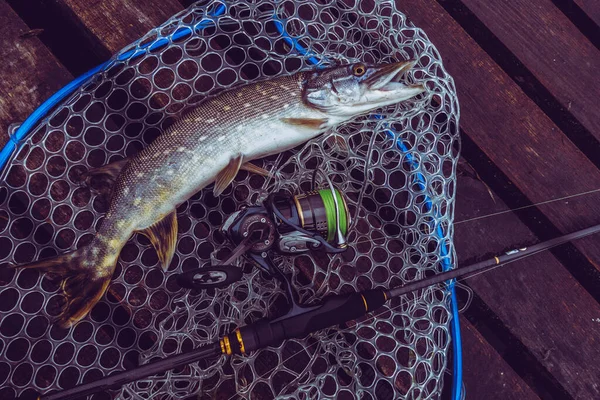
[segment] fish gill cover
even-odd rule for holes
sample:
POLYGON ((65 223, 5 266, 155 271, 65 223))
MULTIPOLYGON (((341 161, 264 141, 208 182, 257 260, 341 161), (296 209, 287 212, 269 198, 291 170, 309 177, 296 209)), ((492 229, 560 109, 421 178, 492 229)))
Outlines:
MULTIPOLYGON (((101 71, 39 124, 3 170, 0 183, 0 397, 7 398, 68 387, 214 340, 244 323, 283 312, 287 304, 279 282, 268 278, 247 262, 239 262, 245 278, 223 290, 191 291, 177 287, 175 273, 224 260, 232 247, 218 230, 227 217, 244 204, 258 204, 272 191, 309 191, 313 168, 323 169, 347 196, 353 224, 348 240, 350 250, 340 255, 303 255, 276 258, 276 262, 291 275, 302 303, 310 303, 332 293, 396 286, 442 270, 442 258, 450 266, 454 260, 452 223, 455 191, 455 170, 459 149, 458 126, 459 110, 453 81, 443 67, 439 55, 422 30, 413 26, 391 1, 369 2, 349 0, 308 2, 286 1, 227 2, 222 15, 214 11, 226 3, 200 2, 177 15, 114 57, 108 70, 101 71), (11 270, 3 267, 63 253, 90 242, 109 203, 105 193, 80 186, 80 176, 87 170, 135 154, 169 126, 184 109, 233 86, 337 62, 386 62, 413 58, 419 61, 407 79, 427 84, 428 92, 410 101, 356 119, 295 150, 262 160, 262 167, 278 171, 274 179, 241 172, 222 196, 214 197, 209 186, 178 207, 179 234, 176 254, 166 274, 159 268, 156 252, 142 235, 133 236, 123 250, 108 292, 86 318, 67 331, 51 324, 60 303, 59 283, 42 277, 36 270, 11 270), (332 134, 342 139, 349 150, 328 139, 332 134)), ((341 329, 333 328, 243 357, 222 358, 214 364, 196 364, 130 384, 106 396, 116 398, 182 398, 198 394, 198 398, 381 399, 429 399, 440 397, 450 340, 449 292, 437 286, 418 295, 394 300, 379 312, 341 329)))

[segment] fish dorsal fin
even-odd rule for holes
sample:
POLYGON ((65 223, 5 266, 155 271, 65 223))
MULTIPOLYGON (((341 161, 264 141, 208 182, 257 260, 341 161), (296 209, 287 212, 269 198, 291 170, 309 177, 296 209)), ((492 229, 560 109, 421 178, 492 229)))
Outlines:
POLYGON ((163 270, 166 271, 173 257, 176 246, 178 227, 176 213, 177 212, 173 211, 168 215, 144 230, 140 231, 143 234, 148 237, 150 241, 156 250, 163 270))
POLYGON ((227 187, 233 180, 239 171, 241 166, 242 166, 243 156, 240 154, 235 157, 231 159, 229 163, 217 176, 215 180, 215 184, 213 192, 215 196, 219 196, 227 187))
POLYGON ((122 170, 129 161, 128 157, 124 159, 110 163, 101 167, 95 168, 90 170, 82 176, 82 180, 89 185, 92 177, 102 175, 106 175, 110 183, 112 185, 120 174, 122 170))
POLYGON ((303 127, 316 130, 324 128, 329 120, 320 118, 281 118, 281 121, 287 124, 303 127))

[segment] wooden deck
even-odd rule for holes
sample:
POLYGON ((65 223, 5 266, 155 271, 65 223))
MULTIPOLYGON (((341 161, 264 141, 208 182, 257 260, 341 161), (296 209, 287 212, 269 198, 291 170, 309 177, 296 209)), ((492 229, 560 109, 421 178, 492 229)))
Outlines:
MULTIPOLYGON (((440 52, 446 67, 455 80, 461 106, 462 161, 459 169, 455 224, 455 241, 460 263, 465 265, 487 253, 498 253, 516 244, 532 243, 600 223, 600 191, 575 197, 571 196, 600 188, 600 50, 600 2, 596 0, 408 0, 398 5, 417 26, 423 28, 440 52), (484 218, 474 218, 517 208, 521 210, 484 218)), ((466 281, 473 292, 472 302, 462 315, 465 385, 468 399, 600 399, 600 240, 593 236, 466 281)), ((191 3, 186 0, 104 0, 91 3, 83 0, 9 0, 0 2, 0 146, 6 142, 8 125, 25 119, 46 98, 70 80, 93 67, 191 3)), ((461 291, 461 301, 466 301, 466 291, 461 291)))

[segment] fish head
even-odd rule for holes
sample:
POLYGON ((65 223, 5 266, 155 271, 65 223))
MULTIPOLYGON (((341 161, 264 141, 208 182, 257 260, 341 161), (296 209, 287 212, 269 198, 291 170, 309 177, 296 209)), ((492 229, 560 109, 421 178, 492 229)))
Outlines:
POLYGON ((413 60, 377 65, 370 65, 362 63, 349 64, 311 73, 307 77, 304 85, 303 100, 306 105, 317 109, 339 122, 381 107, 397 103, 411 98, 425 91, 425 86, 421 84, 409 84, 401 82, 401 77, 417 63, 413 60))

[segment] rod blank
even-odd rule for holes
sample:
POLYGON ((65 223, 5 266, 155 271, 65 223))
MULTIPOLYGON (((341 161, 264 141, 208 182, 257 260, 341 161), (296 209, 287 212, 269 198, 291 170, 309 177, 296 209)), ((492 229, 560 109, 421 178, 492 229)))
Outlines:
POLYGON ((433 277, 388 290, 387 294, 389 298, 395 297, 428 287, 432 285, 458 278, 467 276, 478 272, 482 272, 502 264, 518 260, 547 249, 600 232, 600 224, 591 227, 536 244, 526 248, 512 250, 502 255, 464 267, 459 268, 438 274, 433 277))
POLYGON ((70 400, 79 399, 92 394, 111 389, 117 388, 125 384, 150 376, 159 374, 177 367, 190 364, 210 357, 214 357, 221 354, 221 349, 218 343, 211 344, 199 347, 188 352, 175 355, 147 364, 138 367, 134 369, 121 372, 107 376, 96 381, 73 387, 73 388, 39 397, 38 400, 70 400))

